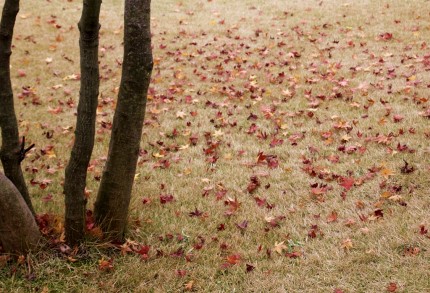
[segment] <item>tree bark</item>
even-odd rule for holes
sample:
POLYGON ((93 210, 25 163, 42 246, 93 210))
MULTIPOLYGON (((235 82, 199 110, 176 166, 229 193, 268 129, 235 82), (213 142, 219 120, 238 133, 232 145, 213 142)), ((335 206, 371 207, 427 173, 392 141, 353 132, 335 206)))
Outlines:
POLYGON ((75 134, 75 141, 71 153, 70 159, 65 172, 65 181, 64 185, 65 201, 65 224, 66 240, 69 245, 73 246, 82 242, 85 234, 85 222, 86 200, 85 193, 87 170, 94 144, 96 111, 98 103, 99 87, 98 43, 100 25, 99 19, 101 0, 84 0, 82 13, 80 21, 78 25, 80 33, 80 57, 81 79, 80 95, 77 113, 77 118, 75 134))
POLYGON ((7 177, 0 173, 0 242, 6 252, 24 254, 31 250, 36 249, 41 239, 41 235, 39 229, 31 212, 18 190, 14 185, 7 177))
POLYGON ((35 214, 21 168, 20 162, 22 160, 20 151, 19 134, 17 121, 15 113, 12 89, 10 75, 10 60, 12 39, 16 16, 19 10, 19 0, 6 0, 3 9, 0 27, 0 117, 0 124, 2 139, 2 145, 0 151, 0 156, 5 174, 12 182, 16 186, 27 205, 33 215, 35 214))
POLYGON ((95 206, 95 214, 96 220, 111 240, 123 241, 128 215, 128 211, 136 168, 146 105, 147 95, 153 64, 150 27, 150 0, 125 0, 124 28, 124 56, 121 81, 117 106, 114 117, 109 152, 95 206))

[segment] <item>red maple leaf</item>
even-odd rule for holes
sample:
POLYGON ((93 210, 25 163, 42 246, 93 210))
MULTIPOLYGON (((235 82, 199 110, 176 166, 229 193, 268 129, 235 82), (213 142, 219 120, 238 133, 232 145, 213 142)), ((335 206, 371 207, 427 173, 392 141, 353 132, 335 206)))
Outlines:
POLYGON ((393 37, 392 33, 384 32, 386 33, 381 33, 379 36, 380 39, 386 41, 391 40, 393 37))
POLYGON ((148 253, 150 249, 150 246, 146 245, 142 245, 140 249, 136 251, 136 253, 141 255, 142 259, 146 260, 147 258, 148 260, 148 253))
POLYGON ((166 195, 160 195, 160 202, 161 204, 165 204, 174 200, 174 199, 173 195, 168 194, 166 195))
POLYGON ((387 291, 390 292, 396 292, 398 288, 397 284, 394 282, 390 282, 388 286, 387 287, 387 291))
POLYGON ((336 222, 338 217, 338 215, 336 211, 332 211, 327 217, 327 223, 329 223, 336 222))
POLYGON ((350 177, 341 177, 341 179, 340 186, 344 187, 346 191, 350 190, 353 186, 355 182, 354 178, 350 177))

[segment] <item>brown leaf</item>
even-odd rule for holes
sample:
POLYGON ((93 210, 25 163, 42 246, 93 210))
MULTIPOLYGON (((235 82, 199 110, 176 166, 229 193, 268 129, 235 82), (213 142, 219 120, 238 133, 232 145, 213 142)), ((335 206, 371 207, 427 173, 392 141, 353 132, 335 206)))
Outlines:
POLYGON ((256 267, 250 264, 246 264, 246 273, 248 273, 254 270, 255 268, 256 267))
POLYGON ((404 166, 401 167, 401 173, 403 174, 407 174, 411 173, 415 171, 415 168, 413 166, 409 166, 409 164, 406 160, 402 160, 404 161, 404 166))

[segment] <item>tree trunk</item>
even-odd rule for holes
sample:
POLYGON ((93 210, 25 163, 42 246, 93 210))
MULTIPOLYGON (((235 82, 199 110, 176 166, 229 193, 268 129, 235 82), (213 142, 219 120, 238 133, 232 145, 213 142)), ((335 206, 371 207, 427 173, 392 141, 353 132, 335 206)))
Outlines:
POLYGON ((75 142, 72 149, 70 159, 65 172, 65 181, 64 185, 65 201, 65 224, 66 240, 68 244, 72 246, 81 243, 84 238, 85 230, 85 219, 86 203, 85 190, 88 164, 93 150, 94 142, 96 111, 98 103, 99 87, 98 42, 100 24, 99 19, 101 0, 84 0, 82 14, 80 21, 78 25, 80 33, 80 56, 81 80, 80 97, 78 106, 76 127, 75 134, 75 142))
POLYGON ((147 95, 153 64, 151 44, 150 21, 150 0, 125 0, 124 28, 124 56, 121 81, 117 106, 114 117, 108 156, 95 206, 95 214, 96 220, 111 240, 123 241, 128 216, 128 212, 137 161, 146 105, 147 95))
POLYGON ((31 212, 34 216, 34 211, 25 181, 22 172, 20 163, 24 154, 20 152, 19 133, 14 107, 13 95, 10 76, 10 64, 11 46, 16 16, 19 10, 19 0, 6 0, 3 9, 0 27, 0 117, 0 124, 2 139, 2 145, 0 151, 0 156, 5 174, 12 182, 16 186, 31 212))
POLYGON ((23 254, 36 248, 41 239, 41 235, 39 229, 31 212, 17 189, 14 185, 7 177, 0 173, 0 242, 6 252, 23 254))

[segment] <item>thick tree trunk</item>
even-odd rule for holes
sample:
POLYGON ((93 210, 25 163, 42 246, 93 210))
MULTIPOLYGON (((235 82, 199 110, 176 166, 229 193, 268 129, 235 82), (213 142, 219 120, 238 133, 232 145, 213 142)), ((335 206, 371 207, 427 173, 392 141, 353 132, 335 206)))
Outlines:
POLYGON ((149 86, 153 63, 151 45, 150 20, 150 0, 125 0, 124 28, 124 56, 121 81, 117 106, 114 117, 108 156, 95 206, 95 214, 97 222, 112 240, 122 241, 127 221, 128 211, 138 156, 147 98, 147 91, 149 86))
POLYGON ((20 164, 23 155, 20 151, 19 134, 17 122, 14 107, 13 95, 10 76, 10 64, 11 46, 16 16, 19 10, 19 0, 6 0, 3 9, 0 27, 0 117, 0 123, 2 139, 2 144, 0 152, 0 156, 5 174, 13 183, 16 186, 31 212, 34 216, 34 211, 25 181, 22 172, 20 164))
POLYGON ((26 253, 30 250, 35 250, 41 239, 41 235, 39 229, 31 212, 17 189, 14 185, 7 177, 0 173, 0 242, 6 252, 15 253, 26 253))
POLYGON ((98 103, 99 87, 98 42, 100 24, 99 19, 101 0, 84 0, 82 14, 80 21, 78 25, 80 32, 80 56, 81 80, 80 97, 78 107, 77 120, 75 134, 75 142, 71 153, 70 160, 65 171, 65 182, 64 186, 65 200, 65 224, 66 240, 68 244, 72 246, 83 242, 85 231, 85 217, 86 203, 85 190, 88 164, 93 150, 94 142, 96 111, 98 103))

